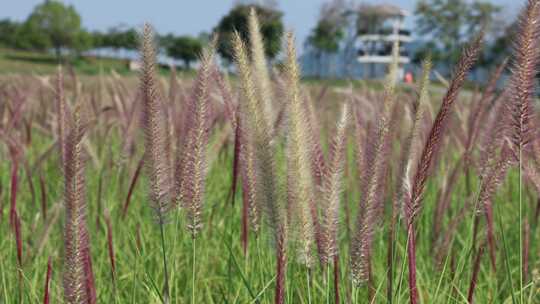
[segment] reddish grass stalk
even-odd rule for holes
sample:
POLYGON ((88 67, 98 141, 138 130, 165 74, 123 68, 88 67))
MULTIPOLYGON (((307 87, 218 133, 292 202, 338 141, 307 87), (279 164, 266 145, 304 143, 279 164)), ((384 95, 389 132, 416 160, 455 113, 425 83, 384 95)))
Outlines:
POLYGON ((22 271, 22 262, 23 248, 21 230, 21 223, 20 218, 17 213, 16 210, 14 216, 15 220, 15 226, 14 224, 15 232, 14 230, 15 234, 17 253, 17 259, 20 270, 22 271))
POLYGON ((114 284, 115 284, 116 270, 115 255, 113 243, 113 235, 111 222, 109 213, 107 211, 105 215, 105 219, 107 230, 107 239, 109 258, 111 266, 111 276, 113 283, 114 284))
MULTIPOLYGON (((12 203, 10 214, 10 220, 14 234, 15 238, 16 246, 16 252, 18 267, 18 273, 19 295, 19 301, 22 302, 22 261, 23 249, 21 231, 21 222, 17 212, 15 203, 16 199, 17 183, 16 171, 14 176, 12 173, 12 191, 11 195, 12 203)), ((13 158, 16 165, 17 163, 17 159, 13 158)), ((12 166, 16 169, 17 165, 12 166)))
POLYGON ((92 263, 91 258, 90 249, 89 245, 83 250, 82 251, 84 259, 84 270, 86 274, 85 280, 86 290, 89 296, 88 297, 88 304, 95 304, 97 303, 97 299, 95 283, 92 267, 92 263))
POLYGON ((132 195, 139 177, 142 168, 144 163, 144 157, 142 157, 139 161, 135 172, 131 180, 127 196, 122 209, 122 219, 125 219, 126 214, 130 204, 132 195))
POLYGON ((481 259, 484 252, 484 246, 480 246, 476 255, 474 262, 473 270, 469 288, 467 300, 469 301, 467 302, 471 304, 474 302, 473 299, 474 293, 477 283, 479 273, 481 264, 481 259))
POLYGON ((415 237, 414 220, 419 211, 425 186, 432 166, 433 160, 437 156, 441 143, 442 136, 448 122, 449 114, 470 69, 476 60, 480 49, 483 35, 481 34, 475 38, 471 45, 464 50, 456 69, 447 92, 443 99, 441 107, 434 121, 419 161, 414 180, 410 198, 406 201, 405 214, 407 222, 408 246, 409 286, 411 304, 418 304, 418 294, 416 282, 416 246, 415 237))
MULTIPOLYGON (((491 264, 492 267, 494 272, 496 272, 496 249, 494 233, 493 218, 493 209, 490 207, 485 210, 486 215, 487 231, 487 239, 491 264)), ((488 203, 491 205, 491 202, 488 203)))
POLYGON ((40 170, 39 179, 40 186, 41 200, 41 208, 44 221, 46 221, 47 217, 47 194, 45 182, 42 172, 40 170))
POLYGON ((25 137, 25 144, 28 146, 30 146, 32 141, 32 130, 33 130, 32 126, 33 120, 33 116, 30 116, 30 119, 28 120, 25 119, 23 122, 24 123, 26 139, 25 137))
POLYGON ((408 237, 407 242, 408 266, 409 270, 408 274, 410 298, 410 303, 414 304, 418 303, 418 294, 416 282, 416 259, 415 244, 416 246, 414 231, 413 222, 409 222, 407 225, 407 233, 408 237))
POLYGON ((51 257, 48 258, 46 277, 45 284, 44 298, 43 303, 44 304, 49 304, 50 302, 50 291, 49 291, 51 276, 52 276, 52 272, 51 257))
POLYGON ((278 237, 276 247, 277 261, 276 265, 277 269, 276 270, 277 274, 275 292, 275 304, 281 304, 285 303, 285 284, 287 256, 286 255, 286 248, 284 232, 278 232, 278 237))
POLYGON ((16 209, 17 194, 18 184, 18 166, 19 162, 17 158, 18 157, 13 157, 12 160, 11 172, 10 187, 10 207, 9 218, 10 226, 14 229, 15 229, 16 219, 17 214, 16 209))

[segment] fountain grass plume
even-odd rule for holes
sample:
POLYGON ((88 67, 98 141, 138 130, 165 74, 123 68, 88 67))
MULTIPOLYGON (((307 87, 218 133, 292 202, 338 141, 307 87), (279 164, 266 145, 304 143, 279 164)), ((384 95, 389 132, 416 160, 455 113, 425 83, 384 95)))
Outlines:
POLYGON ((418 294, 416 282, 416 253, 415 242, 414 221, 420 209, 426 183, 431 169, 440 147, 443 133, 448 123, 449 114, 470 69, 476 61, 482 45, 483 32, 474 39, 470 45, 465 48, 458 63, 448 89, 443 99, 442 104, 426 140, 413 180, 411 192, 404 205, 405 216, 407 224, 408 246, 409 282, 409 294, 411 304, 418 304, 418 294))
MULTIPOLYGON (((365 212, 358 212, 357 219, 356 229, 353 236, 350 252, 351 264, 351 272, 353 283, 358 286, 370 280, 370 260, 372 241, 376 225, 381 216, 383 195, 381 195, 384 187, 384 181, 387 171, 387 159, 390 141, 390 117, 392 112, 395 94, 398 67, 399 45, 396 41, 393 46, 392 55, 393 58, 384 88, 382 111, 378 119, 377 132, 373 148, 370 153, 373 153, 373 158, 369 168, 370 176, 365 187, 366 193, 362 193, 362 202, 361 207, 365 212)), ((371 296, 371 292, 371 286, 369 286, 371 296)))
POLYGON ((349 104, 344 104, 342 108, 340 117, 337 123, 335 132, 331 146, 330 159, 326 170, 323 175, 322 190, 323 199, 322 206, 323 215, 321 224, 323 249, 322 260, 325 264, 331 263, 333 258, 337 256, 339 251, 338 240, 339 216, 341 196, 343 188, 343 173, 345 164, 347 141, 347 131, 350 120, 349 104))
POLYGON ((141 97, 143 105, 142 109, 143 115, 143 123, 145 143, 145 150, 144 163, 148 178, 150 206, 154 209, 155 214, 160 230, 162 255, 163 259, 164 274, 163 303, 168 303, 169 299, 169 289, 164 229, 166 215, 171 207, 171 189, 170 172, 171 168, 167 167, 168 160, 166 159, 167 155, 164 153, 166 146, 166 134, 167 130, 164 124, 163 104, 160 100, 157 83, 156 74, 156 52, 154 44, 154 32, 152 28, 149 24, 144 24, 140 39, 140 54, 141 70, 139 78, 141 97))
POLYGON ((414 174, 412 165, 417 155, 415 148, 419 146, 422 141, 421 134, 421 121, 423 117, 426 105, 429 101, 429 96, 430 76, 432 65, 431 59, 428 56, 423 63, 423 72, 420 84, 419 96, 413 106, 414 115, 412 125, 404 144, 402 163, 397 181, 398 182, 396 197, 394 202, 396 210, 400 210, 404 205, 405 197, 409 194, 411 183, 411 179, 414 174))
POLYGON ((510 79, 510 88, 511 92, 510 97, 511 136, 516 152, 520 151, 531 141, 534 129, 531 123, 531 118, 532 112, 531 103, 535 90, 535 84, 538 64, 540 57, 538 50, 540 34, 540 1, 536 0, 529 0, 518 20, 518 29, 516 33, 517 37, 514 44, 513 57, 511 68, 512 75, 510 79))
POLYGON ((87 215, 86 192, 83 149, 82 142, 85 128, 81 122, 80 115, 81 105, 79 103, 75 109, 73 122, 65 139, 64 178, 65 178, 64 195, 65 214, 64 235, 64 273, 63 277, 64 287, 64 298, 67 303, 72 304, 91 304, 96 303, 96 294, 90 254, 90 245, 87 224, 87 215))
MULTIPOLYGON (((510 90, 511 92, 509 106, 510 112, 510 137, 513 144, 514 153, 519 164, 519 227, 523 228, 522 172, 524 167, 523 153, 531 148, 529 144, 537 136, 532 119, 534 115, 532 104, 532 100, 535 94, 536 86, 536 76, 538 72, 538 66, 540 59, 540 54, 538 51, 540 35, 540 0, 528 0, 527 4, 521 13, 518 19, 516 37, 513 51, 512 74, 510 78, 510 90)), ((521 254, 519 260, 520 266, 519 289, 520 302, 524 302, 523 295, 523 255, 521 254)), ((523 232, 519 231, 519 251, 523 254, 523 232)))
POLYGON ((169 180, 171 167, 167 167, 167 161, 165 152, 166 127, 163 122, 164 114, 157 83, 156 68, 156 56, 154 43, 154 33, 152 28, 149 24, 145 24, 142 30, 140 51, 141 55, 140 59, 141 63, 140 82, 141 97, 143 104, 143 123, 145 143, 145 158, 144 162, 149 184, 149 196, 151 205, 155 212, 157 220, 160 225, 164 224, 166 214, 170 208, 170 193, 171 181, 169 180))
POLYGON ((413 118, 411 127, 408 133, 403 146, 400 166, 396 182, 396 188, 390 221, 390 227, 389 231, 387 264, 389 268, 387 282, 388 286, 387 290, 390 300, 393 296, 393 287, 394 265, 396 252, 395 247, 396 227, 399 216, 404 205, 405 198, 407 197, 410 190, 411 176, 412 174, 411 165, 416 157, 416 152, 415 148, 421 144, 421 124, 425 109, 429 100, 429 94, 430 76, 432 65, 431 59, 428 56, 423 63, 423 71, 419 87, 419 95, 413 104, 413 118))
POLYGON ((209 81, 212 75, 214 60, 214 43, 210 43, 212 44, 202 52, 200 59, 201 63, 194 86, 193 95, 187 109, 187 114, 189 121, 184 147, 180 150, 184 151, 176 168, 181 168, 177 173, 177 203, 187 210, 188 228, 194 238, 202 227, 201 213, 204 202, 205 184, 206 179, 207 165, 206 155, 210 129, 210 117, 209 81))
POLYGON ((235 32, 233 40, 236 62, 239 73, 240 82, 242 87, 243 97, 239 109, 245 116, 245 129, 251 130, 251 137, 256 168, 255 169, 257 180, 261 182, 256 184, 257 189, 257 193, 260 193, 260 203, 258 203, 265 211, 267 215, 267 221, 277 235, 285 232, 284 209, 278 198, 277 189, 277 177, 276 166, 273 154, 273 149, 274 143, 271 136, 268 117, 263 114, 264 103, 257 97, 247 54, 246 48, 239 34, 235 32))
POLYGON ((275 292, 275 304, 285 303, 285 281, 287 254, 286 253, 287 230, 284 211, 277 192, 277 176, 276 167, 273 150, 273 143, 270 128, 271 121, 264 114, 264 104, 257 96, 253 82, 254 80, 250 66, 245 45, 239 33, 235 32, 233 36, 233 47, 243 95, 240 104, 239 109, 246 118, 245 125, 247 129, 251 130, 253 149, 253 154, 255 166, 254 170, 257 181, 256 186, 256 192, 260 194, 257 204, 266 214, 266 218, 267 222, 272 229, 276 248, 276 259, 277 257, 276 270, 277 274, 275 292))
POLYGON ((311 157, 311 148, 308 131, 308 123, 306 113, 303 108, 304 104, 301 100, 299 85, 299 68, 296 59, 296 53, 294 35, 291 33, 287 33, 287 57, 285 67, 285 72, 289 89, 287 99, 287 159, 288 197, 289 209, 293 226, 297 228, 294 232, 298 236, 299 250, 298 255, 299 261, 309 267, 313 265, 313 246, 315 241, 314 226, 315 224, 311 212, 311 205, 315 200, 315 188, 313 182, 310 157, 311 157))
POLYGON ((481 45, 483 34, 479 34, 469 46, 464 49, 462 56, 456 67, 455 72, 438 113, 435 119, 422 152, 414 178, 411 195, 412 200, 405 206, 406 210, 406 214, 408 218, 413 219, 417 213, 421 202, 422 196, 432 163, 440 147, 443 132, 448 123, 449 113, 457 97, 469 70, 476 61, 481 45))
POLYGON ((251 7, 248 20, 249 39, 254 83, 258 97, 264 105, 264 113, 268 116, 269 121, 274 122, 274 112, 272 104, 273 96, 268 67, 268 65, 265 54, 265 48, 263 39, 260 28, 260 25, 255 8, 251 7))

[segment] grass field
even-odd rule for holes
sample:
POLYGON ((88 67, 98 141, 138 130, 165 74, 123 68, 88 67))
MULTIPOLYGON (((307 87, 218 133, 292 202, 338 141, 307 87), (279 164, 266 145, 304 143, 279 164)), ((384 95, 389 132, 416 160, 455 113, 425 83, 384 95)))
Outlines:
MULTIPOLYGON (((131 205, 126 218, 122 220, 121 211, 129 186, 130 176, 126 168, 113 165, 102 178, 101 208, 98 203, 100 169, 90 165, 87 172, 89 209, 88 224, 90 230, 93 264, 99 303, 159 303, 163 278, 158 241, 159 230, 155 225, 152 210, 148 207, 143 178, 134 192, 131 205), (116 261, 116 278, 113 284, 107 246, 106 224, 103 213, 106 208, 110 212, 116 261)), ((247 256, 243 255, 239 236, 241 228, 241 202, 239 198, 233 207, 227 200, 230 183, 231 150, 227 149, 221 153, 209 172, 207 190, 208 194, 203 218, 205 225, 201 234, 196 240, 196 284, 195 303, 251 303, 258 299, 263 303, 273 302, 274 268, 274 256, 271 243, 263 229, 258 239, 251 234, 247 256)), ((25 177, 21 177, 18 208, 22 221, 23 250, 22 291, 24 304, 42 302, 48 257, 52 259, 51 303, 62 303, 62 186, 62 179, 57 158, 52 157, 43 165, 42 173, 46 182, 47 221, 40 211, 40 190, 36 189, 34 202, 25 177)), ((438 177, 432 180, 426 192, 426 204, 418 223, 418 279, 421 298, 427 303, 464 303, 471 277, 473 215, 468 215, 454 234, 449 255, 443 257, 443 266, 437 266, 431 243, 434 211, 438 187, 445 181, 438 177)), ((495 200, 497 224, 496 233, 500 238, 497 273, 490 268, 488 259, 483 259, 475 298, 478 303, 495 303, 510 302, 509 288, 512 277, 515 289, 519 279, 519 236, 520 230, 516 208, 518 193, 517 173, 513 172, 495 200), (510 268, 511 277, 504 268, 507 261, 510 268)), ((170 214, 170 221, 166 226, 166 242, 170 245, 167 253, 171 271, 171 303, 189 303, 192 297, 192 273, 193 261, 191 236, 187 233, 181 211, 170 214)), ((325 281, 326 276, 318 266, 312 270, 311 295, 308 294, 305 268, 291 261, 287 278, 288 303, 307 303, 310 296, 312 303, 326 303, 328 296, 333 303, 333 289, 325 281)), ((3 236, 0 245, 3 258, 0 262, 2 303, 18 303, 19 288, 16 244, 11 236, 7 212, 3 214, 1 228, 3 236)), ((386 302, 386 251, 387 229, 382 228, 376 233, 372 260, 377 302, 386 302)), ((402 228, 396 239, 397 261, 394 302, 407 302, 405 257, 406 235, 402 228)), ((345 300, 350 292, 348 273, 349 261, 346 254, 340 257, 341 298, 345 300)), ((453 192, 451 215, 463 205, 466 191, 465 180, 460 178, 453 192)), ((358 205, 359 195, 352 186, 342 204, 347 204, 351 214, 355 214, 358 205)), ((348 252, 349 231, 355 228, 346 226, 346 215, 342 213, 341 252, 348 252)), ((35 139, 29 152, 31 161, 51 144, 51 140, 40 141, 35 139)), ((526 303, 536 303, 538 284, 533 281, 524 288, 526 303)), ((9 162, 2 164, 2 185, 9 185, 9 162)), ((367 297, 367 291, 361 288, 352 296, 362 304, 367 297)), ((535 240, 531 245, 533 257, 538 247, 535 240)), ((538 235, 536 222, 531 229, 531 235, 538 235)), ((110 151, 119 156, 119 148, 113 146, 110 151)), ((5 189, 2 196, 3 202, 9 198, 5 189)), ((537 269, 536 258, 530 268, 537 269)), ((40 178, 33 178, 37 188, 40 178)), ((134 157, 129 167, 136 166, 134 157)), ((348 184, 355 185, 354 179, 348 184)))
MULTIPOLYGON (((34 74, 39 75, 54 74, 59 61, 53 54, 7 49, 0 49, 0 73, 5 74, 34 74)), ((100 58, 83 57, 76 59, 69 59, 70 63, 74 68, 77 73, 91 75, 97 75, 101 68, 103 72, 110 73, 112 69, 121 74, 129 73, 127 63, 121 60, 114 59, 100 58)), ((65 58, 64 60, 69 60, 65 58)))
POLYGON ((481 47, 481 38, 471 42, 464 51, 446 90, 430 84, 430 61, 423 62, 424 73, 413 87, 396 85, 396 59, 384 83, 331 83, 316 81, 300 82, 292 33, 287 36, 284 68, 268 74, 255 14, 250 19, 251 42, 247 47, 238 35, 234 41, 238 75, 230 80, 215 64, 212 46, 203 52, 198 73, 192 77, 157 73, 151 26, 145 26, 141 38, 141 71, 136 75, 121 75, 121 62, 107 62, 108 69, 96 70, 96 63, 75 63, 75 74, 55 67, 50 58, 28 53, 0 56, 1 71, 18 70, 0 77, 0 303, 440 303, 540 303, 539 217, 540 213, 540 145, 536 131, 539 125, 533 98, 535 49, 519 39, 512 71, 511 82, 501 91, 495 85, 507 63, 498 63, 488 84, 468 94, 459 93, 481 47))

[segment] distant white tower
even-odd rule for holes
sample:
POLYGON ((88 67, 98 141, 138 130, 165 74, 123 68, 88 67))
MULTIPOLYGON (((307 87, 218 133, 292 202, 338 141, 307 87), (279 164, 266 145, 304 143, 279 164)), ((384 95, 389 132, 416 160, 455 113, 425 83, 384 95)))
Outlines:
POLYGON ((364 5, 359 8, 360 18, 364 17, 371 21, 371 24, 360 30, 358 37, 360 44, 357 60, 366 66, 366 71, 369 71, 369 77, 374 78, 376 66, 381 64, 388 67, 392 60, 392 47, 394 42, 398 41, 400 45, 399 68, 398 77, 403 78, 404 70, 404 65, 410 63, 410 59, 404 48, 406 44, 412 41, 412 39, 409 31, 403 28, 404 18, 410 15, 408 12, 396 6, 385 4, 380 5, 364 5))

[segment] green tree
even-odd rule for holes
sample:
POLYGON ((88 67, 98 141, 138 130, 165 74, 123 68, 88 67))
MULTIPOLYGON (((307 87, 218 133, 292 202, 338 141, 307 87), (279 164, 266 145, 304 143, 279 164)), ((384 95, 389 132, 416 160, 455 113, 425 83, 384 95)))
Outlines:
POLYGON ((21 27, 19 23, 12 21, 8 19, 2 19, 4 20, 0 20, 0 45, 13 48, 15 45, 17 40, 17 36, 16 35, 20 28, 21 27))
POLYGON ((134 50, 138 48, 139 43, 138 42, 138 35, 137 31, 133 28, 129 28, 129 29, 119 33, 119 35, 117 38, 119 42, 120 47, 126 49, 130 50, 134 50))
POLYGON ((90 32, 83 30, 82 29, 76 37, 76 41, 74 44, 73 48, 76 52, 80 54, 80 53, 88 50, 95 46, 94 42, 94 38, 92 34, 90 32))
POLYGON ((112 48, 116 50, 121 49, 125 49, 132 50, 137 49, 138 45, 138 36, 137 31, 133 28, 122 26, 117 26, 108 30, 107 33, 103 34, 101 43, 103 47, 108 47, 112 48))
POLYGON ((98 48, 103 46, 103 33, 99 31, 93 31, 88 33, 92 36, 92 38, 93 46, 98 48))
POLYGON ((41 48, 49 46, 54 48, 57 56, 60 57, 62 48, 67 48, 72 49, 77 47, 76 43, 80 42, 79 37, 81 34, 81 18, 72 5, 67 6, 62 3, 57 1, 50 0, 36 6, 26 21, 23 32, 36 40, 30 42, 36 48, 41 48), (37 39, 37 36, 41 36, 43 39, 37 39))
POLYGON ((190 63, 197 59, 202 50, 202 44, 200 40, 196 38, 189 36, 182 36, 178 37, 175 37, 172 42, 167 49, 167 54, 173 58, 183 60, 186 69, 190 69, 190 63))
POLYGON ((476 34, 481 27, 488 31, 494 29, 493 24, 496 15, 502 8, 485 1, 477 0, 470 2, 463 0, 420 0, 417 4, 415 12, 417 18, 418 32, 433 40, 430 49, 434 44, 438 49, 445 50, 437 56, 440 61, 449 62, 455 62, 460 54, 463 44, 476 34))
POLYGON ((323 54, 328 54, 335 53, 339 50, 340 42, 344 36, 344 32, 341 24, 337 24, 327 19, 321 19, 313 30, 307 41, 309 46, 311 46, 315 52, 317 59, 319 67, 318 75, 321 76, 322 62, 321 62, 323 54))
POLYGON ((218 34, 218 51, 222 57, 230 62, 233 60, 232 39, 232 35, 235 30, 239 32, 242 37, 245 41, 249 41, 248 28, 248 18, 251 7, 254 7, 257 13, 261 27, 261 33, 264 40, 266 57, 273 59, 279 52, 281 48, 282 38, 284 31, 282 20, 283 13, 273 8, 256 5, 248 5, 240 4, 232 8, 228 15, 224 16, 214 30, 214 33, 218 34))
POLYGON ((103 33, 102 34, 101 41, 102 47, 106 47, 111 48, 115 50, 117 50, 121 47, 120 45, 120 41, 119 36, 121 31, 119 27, 112 27, 114 28, 110 28, 107 32, 103 33))
POLYGON ((160 47, 166 50, 167 50, 174 44, 176 37, 173 33, 169 33, 167 34, 158 36, 158 42, 160 47))
POLYGON ((341 27, 337 27, 326 20, 320 20, 317 25, 313 30, 311 34, 308 38, 309 44, 318 50, 325 53, 336 53, 339 49, 339 44, 343 35, 343 31, 341 27))
POLYGON ((36 28, 25 22, 18 28, 16 36, 17 36, 14 47, 19 49, 40 51, 44 51, 51 48, 52 46, 51 42, 48 36, 44 35, 36 28))

